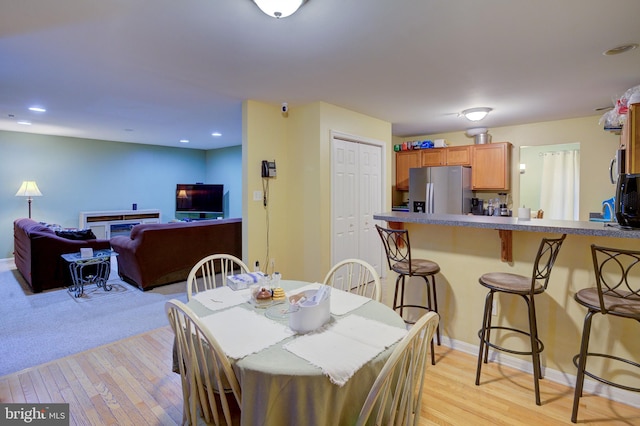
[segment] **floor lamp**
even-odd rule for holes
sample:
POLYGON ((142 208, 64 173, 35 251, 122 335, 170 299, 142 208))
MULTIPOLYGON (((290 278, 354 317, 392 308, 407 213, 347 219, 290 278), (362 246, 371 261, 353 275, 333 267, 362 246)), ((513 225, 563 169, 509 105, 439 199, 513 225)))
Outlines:
POLYGON ((39 189, 35 181, 23 181, 19 189, 16 194, 16 196, 29 197, 27 198, 28 204, 28 208, 29 218, 31 218, 31 209, 32 197, 39 196, 43 196, 39 189))

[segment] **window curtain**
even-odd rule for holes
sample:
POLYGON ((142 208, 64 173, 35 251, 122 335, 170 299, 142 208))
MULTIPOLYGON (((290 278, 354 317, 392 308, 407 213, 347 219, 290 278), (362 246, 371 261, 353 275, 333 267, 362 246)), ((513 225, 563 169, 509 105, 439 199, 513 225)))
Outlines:
POLYGON ((579 220, 579 179, 580 161, 579 150, 569 150, 543 153, 542 184, 541 183, 540 205, 546 219, 571 220, 579 220))

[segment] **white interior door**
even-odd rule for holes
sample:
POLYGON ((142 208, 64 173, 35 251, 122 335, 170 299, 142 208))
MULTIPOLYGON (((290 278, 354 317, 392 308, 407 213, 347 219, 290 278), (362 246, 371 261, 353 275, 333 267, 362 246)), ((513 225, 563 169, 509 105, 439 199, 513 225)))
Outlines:
POLYGON ((381 147, 364 144, 357 144, 359 149, 359 168, 358 173, 360 185, 358 189, 359 197, 359 203, 358 207, 359 219, 358 223, 359 227, 358 239, 359 247, 358 253, 360 258, 366 261, 372 265, 380 275, 382 269, 380 263, 381 261, 380 238, 375 228, 374 214, 381 212, 382 206, 381 198, 382 190, 381 167, 381 147))
POLYGON ((382 275, 382 246, 374 226, 376 222, 372 215, 382 211, 383 193, 382 145, 376 145, 333 137, 332 144, 332 231, 332 264, 348 258, 359 258, 368 262, 382 275))
POLYGON ((357 252, 358 246, 357 233, 358 229, 357 202, 357 169, 356 165, 357 155, 357 145, 341 140, 334 140, 333 150, 332 202, 333 220, 333 265, 341 260, 350 258, 352 254, 357 252))

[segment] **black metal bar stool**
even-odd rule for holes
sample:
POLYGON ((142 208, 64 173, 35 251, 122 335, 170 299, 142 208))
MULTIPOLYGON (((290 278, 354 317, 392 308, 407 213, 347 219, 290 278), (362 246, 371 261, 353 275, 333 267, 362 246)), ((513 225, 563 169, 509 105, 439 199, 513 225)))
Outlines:
POLYGON ((581 342, 580 353, 574 357, 573 361, 577 368, 577 374, 571 422, 576 423, 580 397, 582 396, 585 375, 607 385, 635 392, 640 392, 640 388, 613 381, 586 370, 587 361, 589 357, 607 358, 611 360, 640 368, 640 364, 631 360, 610 354, 588 352, 592 319, 595 314, 610 315, 640 322, 640 251, 624 250, 591 245, 591 249, 596 282, 596 287, 579 290, 573 298, 588 309, 584 322, 581 342))
MULTIPOLYGON (((412 258, 408 231, 404 229, 388 229, 375 225, 381 237, 390 269, 398 274, 396 281, 393 305, 393 310, 399 310, 400 314, 408 325, 416 322, 404 318, 404 308, 415 308, 438 313, 437 297, 435 281, 435 276, 440 270, 439 264, 430 260, 412 258), (405 302, 405 279, 407 277, 422 277, 426 284, 426 292, 427 298, 426 305, 421 305, 405 302), (398 294, 400 290, 400 300, 398 303, 398 294)), ((436 333, 437 344, 441 345, 440 326, 438 325, 436 333)), ((432 364, 435 364, 435 357, 432 340, 431 354, 432 364)))
POLYGON ((541 370, 540 354, 543 350, 544 346, 538 335, 534 296, 542 293, 546 290, 553 266, 566 235, 556 239, 542 238, 534 263, 533 272, 531 277, 508 273, 493 272, 482 275, 479 280, 480 284, 489 289, 485 302, 482 327, 478 333, 480 340, 475 384, 479 386, 482 363, 488 363, 488 347, 498 350, 519 355, 531 355, 533 367, 536 405, 541 405, 540 400, 539 381, 542 377, 541 370), (491 326, 492 319, 493 297, 496 292, 521 296, 525 301, 527 305, 529 324, 529 330, 522 330, 510 327, 498 326, 491 326), (506 348, 490 341, 491 330, 505 330, 525 335, 529 337, 531 347, 530 351, 515 350, 506 348))

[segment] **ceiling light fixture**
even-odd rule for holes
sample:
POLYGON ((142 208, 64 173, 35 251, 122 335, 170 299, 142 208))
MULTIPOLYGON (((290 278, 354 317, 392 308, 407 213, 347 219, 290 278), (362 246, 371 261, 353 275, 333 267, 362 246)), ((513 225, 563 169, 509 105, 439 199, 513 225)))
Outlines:
POLYGON ((214 137, 219 137, 223 135, 219 132, 213 132, 211 135, 214 137))
POLYGON ((31 111, 36 112, 46 112, 46 109, 41 107, 35 106, 27 108, 31 111))
POLYGON ((631 43, 633 44, 627 44, 615 47, 604 52, 603 51, 603 55, 607 56, 611 56, 621 54, 636 49, 639 45, 635 43, 631 43))
POLYGON ((277 19, 288 17, 297 11, 307 0, 253 0, 256 5, 266 14, 277 19))
POLYGON ((488 107, 480 107, 476 108, 467 109, 462 111, 461 115, 471 121, 479 121, 486 117, 486 115, 493 109, 488 107))

